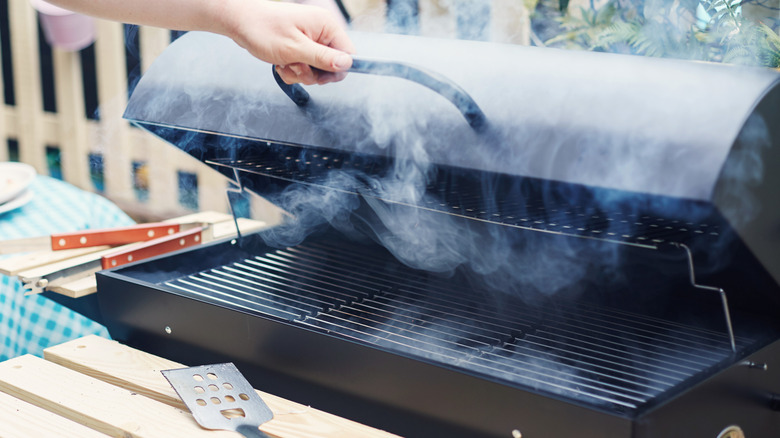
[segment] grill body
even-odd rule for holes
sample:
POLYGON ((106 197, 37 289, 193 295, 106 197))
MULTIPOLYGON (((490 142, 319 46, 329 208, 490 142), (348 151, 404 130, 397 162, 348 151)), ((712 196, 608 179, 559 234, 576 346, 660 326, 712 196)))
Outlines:
MULTIPOLYGON (((733 423, 740 425, 753 436, 771 436, 778 425, 778 412, 772 410, 772 395, 780 391, 777 371, 755 369, 741 363, 774 363, 780 345, 761 339, 738 338, 740 357, 735 363, 723 330, 705 330, 698 325, 589 304, 586 300, 532 306, 507 297, 496 301, 451 279, 432 278, 398 264, 390 255, 372 245, 348 244, 327 235, 284 251, 245 241, 250 252, 229 241, 100 275, 101 307, 112 337, 188 363, 207 363, 219 360, 234 360, 254 385, 409 437, 446 433, 455 436, 509 436, 514 429, 531 436, 605 436, 646 437, 670 434, 713 436, 733 423)), ((745 315, 735 314, 735 321, 743 321, 745 315)))
MULTIPOLYGON (((391 36, 354 34, 361 55, 409 62, 450 76, 483 109, 488 125, 473 130, 447 100, 400 79, 351 74, 341 83, 309 89, 312 101, 300 108, 274 83, 269 69, 222 37, 194 33, 176 40, 140 81, 127 107, 126 118, 200 159, 244 189, 290 208, 290 194, 306 193, 323 201, 311 203, 320 222, 291 243, 283 243, 296 221, 263 232, 98 273, 101 314, 113 337, 134 346, 191 364, 233 360, 257 387, 407 436, 492 436, 599 437, 712 436, 738 425, 749 437, 771 437, 780 427, 780 287, 780 216, 775 191, 780 184, 780 92, 775 72, 694 63, 391 36), (457 232, 432 242, 443 252, 465 242, 480 249, 450 269, 422 269, 414 251, 436 257, 407 233, 449 228, 457 232), (411 196, 396 184, 410 175, 420 177, 411 196), (404 227, 388 221, 388 214, 416 219, 404 227), (326 207, 335 198, 349 206, 335 214, 326 207)), ((298 221, 311 217, 310 210, 292 210, 298 221)))

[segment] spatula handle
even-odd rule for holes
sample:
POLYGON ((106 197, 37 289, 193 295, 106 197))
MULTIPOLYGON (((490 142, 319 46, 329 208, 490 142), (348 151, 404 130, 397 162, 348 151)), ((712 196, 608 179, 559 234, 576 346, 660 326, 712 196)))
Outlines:
POLYGON ((258 426, 253 426, 244 424, 240 425, 236 428, 236 432, 241 433, 244 437, 251 438, 271 438, 270 436, 263 432, 259 430, 258 426))

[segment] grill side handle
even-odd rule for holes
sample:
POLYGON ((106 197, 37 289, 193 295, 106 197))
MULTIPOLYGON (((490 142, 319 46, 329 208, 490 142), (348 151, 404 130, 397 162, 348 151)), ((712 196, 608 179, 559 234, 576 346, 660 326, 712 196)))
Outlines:
MULTIPOLYGON (((451 102, 461 113, 471 127, 478 132, 482 132, 488 124, 485 114, 470 95, 461 87, 443 75, 405 63, 384 61, 362 58, 353 56, 353 65, 348 71, 353 73, 374 74, 374 75, 399 77, 419 84, 436 92, 451 102)), ((310 99, 309 93, 299 84, 288 84, 284 82, 276 71, 275 66, 272 66, 272 72, 275 80, 285 94, 297 105, 301 107, 306 106, 310 99)))

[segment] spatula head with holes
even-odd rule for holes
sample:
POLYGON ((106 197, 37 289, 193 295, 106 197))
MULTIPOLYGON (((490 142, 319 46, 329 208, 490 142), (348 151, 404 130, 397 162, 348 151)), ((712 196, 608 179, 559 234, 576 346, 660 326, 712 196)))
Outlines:
POLYGON ((257 428, 274 417, 272 412, 239 371, 232 363, 217 364, 161 371, 184 403, 189 408, 197 422, 204 428, 210 429, 233 430, 252 437, 268 437, 257 428))

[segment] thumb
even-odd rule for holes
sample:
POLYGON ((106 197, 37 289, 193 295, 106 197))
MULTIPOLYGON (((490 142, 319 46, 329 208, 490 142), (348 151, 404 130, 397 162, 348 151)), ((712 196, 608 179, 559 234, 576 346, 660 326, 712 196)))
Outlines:
POLYGON ((302 57, 306 63, 318 69, 333 72, 342 72, 348 70, 352 65, 352 57, 347 53, 309 40, 309 41, 303 48, 304 52, 302 57))

